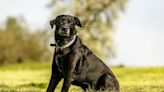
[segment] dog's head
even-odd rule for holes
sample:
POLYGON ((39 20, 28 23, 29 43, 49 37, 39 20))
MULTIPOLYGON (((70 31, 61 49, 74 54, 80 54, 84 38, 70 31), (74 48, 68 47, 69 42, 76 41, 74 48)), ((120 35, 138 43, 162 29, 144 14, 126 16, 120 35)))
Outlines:
POLYGON ((55 33, 59 34, 61 36, 67 37, 75 35, 77 32, 75 28, 75 24, 76 25, 80 27, 81 27, 81 24, 79 18, 73 16, 67 15, 60 15, 56 17, 57 18, 51 21, 50 22, 51 28, 55 27, 53 26, 56 25, 56 32, 55 33))

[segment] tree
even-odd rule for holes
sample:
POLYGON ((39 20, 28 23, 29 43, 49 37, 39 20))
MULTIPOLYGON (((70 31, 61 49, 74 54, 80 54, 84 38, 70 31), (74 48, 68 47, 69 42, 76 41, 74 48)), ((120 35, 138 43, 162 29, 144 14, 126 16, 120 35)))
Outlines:
POLYGON ((47 53, 48 51, 46 42, 49 42, 45 40, 49 39, 47 37, 47 35, 46 30, 42 30, 33 32, 31 32, 26 28, 28 27, 23 27, 23 23, 20 23, 17 19, 13 17, 9 17, 6 21, 6 27, 3 29, 0 28, 0 53, 1 51, 0 60, 0 65, 11 63, 17 63, 22 62, 26 60, 30 60, 39 61, 43 60, 48 59, 47 53))
POLYGON ((82 38, 84 43, 91 48, 93 52, 94 52, 103 59, 105 59, 110 56, 113 56, 114 54, 112 38, 112 32, 115 27, 114 25, 115 23, 114 19, 115 20, 116 20, 120 12, 124 10, 127 0, 52 0, 52 2, 50 5, 53 11, 53 14, 51 15, 64 14, 62 13, 71 14, 77 16, 81 19, 83 25, 83 29, 77 29, 82 31, 78 31, 81 38, 82 38))

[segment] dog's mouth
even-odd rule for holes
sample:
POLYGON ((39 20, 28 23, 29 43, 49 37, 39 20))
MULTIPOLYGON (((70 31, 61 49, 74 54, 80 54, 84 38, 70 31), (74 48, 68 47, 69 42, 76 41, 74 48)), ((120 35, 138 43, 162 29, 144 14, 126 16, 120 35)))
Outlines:
POLYGON ((60 31, 59 35, 62 36, 70 36, 66 33, 61 33, 60 31))

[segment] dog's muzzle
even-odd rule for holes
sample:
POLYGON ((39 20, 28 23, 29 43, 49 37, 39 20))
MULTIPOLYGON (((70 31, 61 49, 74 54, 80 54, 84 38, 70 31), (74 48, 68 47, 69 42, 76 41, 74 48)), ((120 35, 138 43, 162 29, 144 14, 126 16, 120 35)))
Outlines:
POLYGON ((70 29, 68 28, 60 28, 59 31, 59 35, 64 36, 69 36, 70 32, 70 29))

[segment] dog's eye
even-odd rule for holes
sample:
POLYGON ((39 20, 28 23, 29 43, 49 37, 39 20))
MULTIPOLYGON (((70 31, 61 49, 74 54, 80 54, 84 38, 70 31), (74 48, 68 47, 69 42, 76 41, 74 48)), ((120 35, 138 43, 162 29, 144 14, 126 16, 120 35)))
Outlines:
POLYGON ((65 21, 67 19, 62 19, 62 21, 65 21))
POLYGON ((67 20, 66 19, 62 19, 62 23, 67 23, 67 20))

